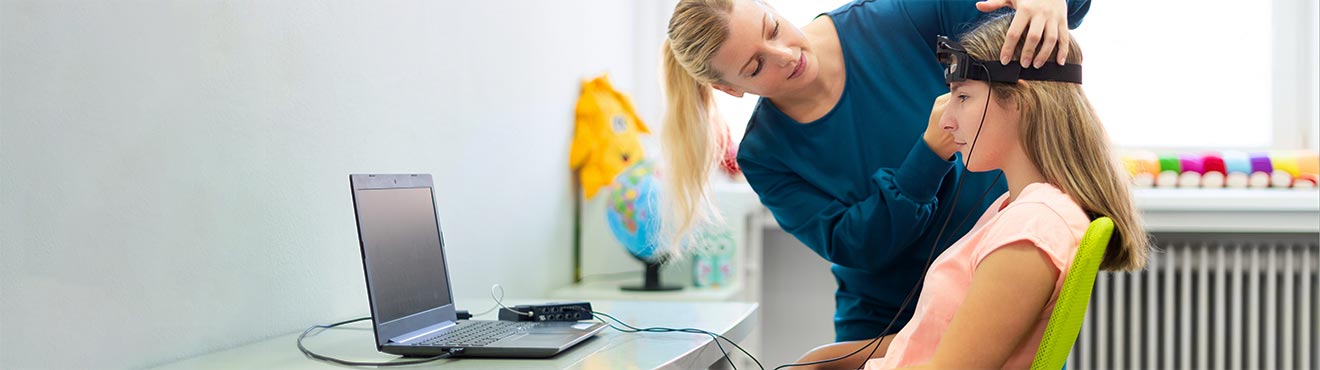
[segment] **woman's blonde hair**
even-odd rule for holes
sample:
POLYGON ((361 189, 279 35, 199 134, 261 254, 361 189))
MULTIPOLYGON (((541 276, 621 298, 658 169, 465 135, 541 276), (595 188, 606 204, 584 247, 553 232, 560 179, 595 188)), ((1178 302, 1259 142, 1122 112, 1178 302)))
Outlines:
POLYGON ((711 64, 712 57, 729 35, 729 19, 733 6, 732 0, 681 0, 676 6, 669 23, 667 37, 662 48, 664 84, 667 103, 663 121, 661 142, 665 158, 662 173, 665 210, 662 222, 661 242, 671 247, 664 249, 668 252, 678 251, 678 246, 689 240, 693 230, 699 228, 712 217, 718 218, 707 197, 708 174, 714 167, 726 144, 720 139, 728 130, 721 120, 715 118, 712 83, 721 81, 721 77, 711 64))
MULTIPOLYGON (((1147 263, 1150 246, 1149 237, 1131 196, 1128 179, 1110 149, 1111 145, 1101 122, 1079 84, 1048 81, 1030 81, 1024 84, 991 83, 991 92, 1003 102, 1016 102, 1020 108, 1021 141, 1025 153, 1049 183, 1060 188, 1089 213, 1110 217, 1115 225, 1114 240, 1107 249, 1100 268, 1109 271, 1132 271, 1144 268, 1147 263)), ((963 36, 960 42, 972 58, 996 63, 1012 18, 1010 14, 992 19, 963 36)), ((1069 45, 1067 64, 1081 64, 1082 52, 1073 38, 1069 45)), ((1057 61, 1057 50, 1049 59, 1057 61)))

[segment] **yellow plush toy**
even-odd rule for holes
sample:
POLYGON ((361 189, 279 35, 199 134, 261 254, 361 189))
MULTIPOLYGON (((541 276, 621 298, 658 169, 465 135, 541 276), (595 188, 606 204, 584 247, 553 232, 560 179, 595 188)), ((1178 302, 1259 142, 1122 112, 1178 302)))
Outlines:
POLYGON ((614 177, 626 168, 642 159, 643 152, 639 137, 650 132, 635 112, 633 105, 627 97, 613 88, 605 75, 583 82, 582 91, 576 106, 576 126, 570 154, 570 167, 578 173, 586 198, 592 198, 600 188, 611 183, 614 177))

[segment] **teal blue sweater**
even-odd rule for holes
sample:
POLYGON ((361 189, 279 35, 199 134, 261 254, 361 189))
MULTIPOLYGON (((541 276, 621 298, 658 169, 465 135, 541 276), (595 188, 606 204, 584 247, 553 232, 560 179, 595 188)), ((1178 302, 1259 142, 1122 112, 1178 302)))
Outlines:
MULTIPOLYGON (((847 80, 840 100, 824 117, 804 125, 792 120, 764 98, 758 101, 736 158, 748 181, 783 229, 830 262, 837 281, 835 327, 837 341, 874 338, 891 322, 907 294, 921 280, 927 261, 965 234, 994 199, 1006 191, 1004 180, 994 181, 999 172, 965 173, 959 160, 940 159, 922 139, 934 98, 948 92, 933 44, 937 35, 959 36, 985 17, 970 0, 861 0, 827 13, 833 19, 841 42, 847 80), (953 216, 939 241, 938 231, 951 212, 953 216), (961 191, 954 194, 960 176, 965 178, 961 191)), ((1089 8, 1089 0, 1069 0, 1069 28, 1077 27, 1089 8)), ((886 334, 896 333, 910 318, 918 291, 886 334)))

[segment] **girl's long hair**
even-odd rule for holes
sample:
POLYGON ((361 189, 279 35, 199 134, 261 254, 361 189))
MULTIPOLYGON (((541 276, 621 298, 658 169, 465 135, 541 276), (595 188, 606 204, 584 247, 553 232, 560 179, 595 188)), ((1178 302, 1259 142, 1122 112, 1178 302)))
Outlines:
MULTIPOLYGON (((1030 81, 1025 84, 990 83, 993 93, 997 98, 1018 103, 1020 109, 1021 143, 1026 154, 1050 184, 1058 187, 1089 213, 1111 218, 1115 225, 1114 241, 1110 243, 1100 267, 1108 271, 1132 271, 1142 269, 1147 263, 1150 246, 1149 237, 1133 201, 1127 176, 1111 149, 1109 139, 1100 120, 1079 84, 1048 81, 1030 81)), ((960 41, 972 58, 996 63, 1013 15, 1007 14, 993 19, 964 35, 960 41)), ((1067 64, 1080 64, 1083 54, 1073 38, 1069 45, 1067 64)), ((1057 61, 1057 49, 1049 61, 1057 61)))

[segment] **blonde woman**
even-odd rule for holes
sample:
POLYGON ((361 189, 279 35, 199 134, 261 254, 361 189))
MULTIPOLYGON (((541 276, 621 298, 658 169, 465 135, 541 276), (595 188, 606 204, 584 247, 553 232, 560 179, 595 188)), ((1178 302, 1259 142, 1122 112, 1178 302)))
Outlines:
POLYGON ((769 4, 755 0, 680 0, 671 18, 664 46, 667 106, 662 132, 669 217, 664 218, 668 235, 684 235, 708 215, 704 194, 706 175, 719 157, 723 126, 711 121, 713 93, 761 96, 736 157, 746 179, 783 228, 830 263, 838 285, 834 323, 838 342, 878 337, 887 326, 897 332, 911 315, 897 315, 899 306, 919 280, 933 245, 937 254, 968 230, 967 216, 981 213, 992 199, 983 195, 1002 193, 1005 188, 994 173, 964 175, 954 157, 953 139, 930 120, 932 102, 946 90, 940 65, 933 56, 935 35, 961 33, 990 12, 1013 7, 1018 12, 1008 37, 1031 45, 1020 51, 1004 50, 1003 62, 1014 58, 1037 65, 1058 62, 1050 59, 1057 45, 1068 45, 1068 27, 1076 27, 1089 7, 1089 0, 999 0, 980 2, 965 0, 893 0, 857 1, 821 15, 800 30, 781 17, 769 4), (936 230, 952 215, 947 235, 937 241, 936 230), (962 196, 956 208, 949 206, 955 196, 962 196), (954 186, 965 175, 961 191, 954 186))
MULTIPOLYGON (((936 258, 923 281, 924 289, 915 306, 915 315, 890 344, 879 346, 866 368, 1029 368, 1080 240, 1092 217, 1105 216, 1114 219, 1116 241, 1107 249, 1100 268, 1112 271, 1131 271, 1145 267, 1149 248, 1148 237, 1133 206, 1125 175, 1113 161, 1105 131, 1081 88, 1081 51, 1071 42, 1067 65, 1024 69, 992 66, 1011 18, 1003 16, 973 30, 958 43, 943 38, 938 47, 946 63, 951 98, 939 122, 942 129, 950 132, 968 171, 978 172, 1002 170, 1009 190, 993 202, 969 233, 936 258)), ((866 343, 859 341, 822 346, 804 356, 803 361, 822 360, 848 354, 866 343)), ((825 368, 855 368, 868 349, 844 360, 821 364, 825 368)))

